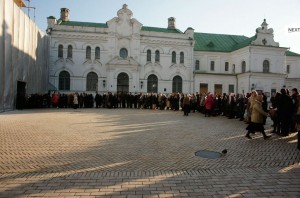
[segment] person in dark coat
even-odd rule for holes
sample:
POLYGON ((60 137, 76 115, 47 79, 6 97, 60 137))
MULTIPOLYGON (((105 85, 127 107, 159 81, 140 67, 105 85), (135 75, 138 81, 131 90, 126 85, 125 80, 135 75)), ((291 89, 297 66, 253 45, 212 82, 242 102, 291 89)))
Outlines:
MULTIPOLYGON (((268 107, 267 96, 263 93, 262 92, 263 99, 262 103, 262 107, 265 112, 268 112, 268 107)), ((264 117, 263 121, 263 125, 267 124, 266 123, 266 121, 267 117, 264 117)))
MULTIPOLYGON (((291 95, 292 101, 292 110, 293 110, 292 114, 293 114, 292 116, 294 117, 296 115, 299 102, 298 99, 299 94, 297 88, 293 88, 292 91, 292 97, 291 95)), ((295 126, 296 126, 296 124, 292 119, 291 124, 291 132, 297 132, 297 130, 295 126)))
POLYGON ((186 116, 188 116, 190 109, 190 97, 186 94, 183 98, 182 104, 185 117, 186 116))
POLYGON ((281 135, 284 136, 288 136, 290 131, 292 114, 293 114, 293 103, 291 98, 287 93, 286 89, 281 89, 281 96, 279 100, 278 107, 278 112, 279 120, 281 123, 281 135))

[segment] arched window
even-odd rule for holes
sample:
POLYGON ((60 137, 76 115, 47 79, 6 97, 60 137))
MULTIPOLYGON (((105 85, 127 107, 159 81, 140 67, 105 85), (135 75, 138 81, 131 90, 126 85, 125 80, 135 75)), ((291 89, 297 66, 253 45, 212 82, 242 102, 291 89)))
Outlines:
POLYGON ((159 50, 156 50, 155 53, 155 62, 160 62, 160 54, 159 50))
POLYGON ((60 71, 59 78, 59 90, 70 90, 70 74, 66 71, 62 71, 61 73, 60 71))
POLYGON ((128 52, 126 48, 122 48, 121 50, 120 48, 120 53, 119 53, 121 58, 126 59, 128 56, 128 52))
POLYGON ((96 47, 95 50, 95 59, 98 60, 100 59, 100 47, 96 47))
POLYGON ((268 60, 264 60, 263 63, 263 73, 269 73, 270 65, 269 61, 268 60))
POLYGON ((58 48, 58 58, 63 58, 63 45, 59 45, 58 48))
POLYGON ((89 59, 90 61, 91 57, 91 48, 92 47, 88 46, 86 48, 86 59, 89 59))
POLYGON ((180 52, 180 64, 183 64, 184 62, 184 52, 180 52))
POLYGON ((242 73, 245 73, 246 71, 246 62, 244 60, 242 63, 242 73))
POLYGON ((72 49, 73 49, 71 44, 70 46, 69 44, 68 49, 67 58, 72 58, 72 49))
POLYGON ((98 87, 98 76, 95 72, 92 72, 88 73, 86 81, 86 91, 97 91, 98 87))
POLYGON ((147 92, 149 93, 154 92, 152 93, 157 93, 158 87, 158 79, 156 75, 152 74, 148 77, 147 82, 147 92))
POLYGON ((200 68, 200 62, 201 61, 197 60, 195 62, 195 70, 199 70, 200 68))
POLYGON ((174 50, 172 53, 172 63, 176 63, 176 52, 174 50))
POLYGON ((151 50, 147 50, 147 62, 151 62, 151 50))
POLYGON ((173 79, 172 88, 172 92, 175 93, 182 93, 182 78, 179 76, 175 76, 173 79))

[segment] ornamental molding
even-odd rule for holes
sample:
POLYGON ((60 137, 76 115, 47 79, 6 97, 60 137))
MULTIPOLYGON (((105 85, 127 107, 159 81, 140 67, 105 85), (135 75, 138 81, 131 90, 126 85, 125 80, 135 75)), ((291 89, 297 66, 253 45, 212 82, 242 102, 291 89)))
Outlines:
POLYGON ((141 39, 141 44, 148 45, 160 45, 158 46, 165 45, 169 45, 174 46, 172 45, 178 46, 182 46, 191 47, 187 41, 182 41, 184 42, 178 41, 167 41, 157 40, 141 39))
POLYGON ((95 40, 108 41, 107 35, 98 35, 94 34, 96 35, 82 34, 78 34, 62 33, 56 33, 56 34, 52 36, 52 38, 61 39, 59 38, 64 38, 65 40, 69 40, 73 41, 75 39, 88 39, 95 40))

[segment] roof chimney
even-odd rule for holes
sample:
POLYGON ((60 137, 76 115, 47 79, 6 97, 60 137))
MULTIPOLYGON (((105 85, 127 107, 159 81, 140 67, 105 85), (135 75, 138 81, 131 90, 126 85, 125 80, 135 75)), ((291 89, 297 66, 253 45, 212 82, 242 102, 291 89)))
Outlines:
POLYGON ((63 21, 69 21, 70 14, 70 10, 67 8, 61 8, 61 15, 60 19, 63 21))
POLYGON ((169 19, 168 17, 168 29, 176 29, 176 19, 174 17, 170 17, 169 19))

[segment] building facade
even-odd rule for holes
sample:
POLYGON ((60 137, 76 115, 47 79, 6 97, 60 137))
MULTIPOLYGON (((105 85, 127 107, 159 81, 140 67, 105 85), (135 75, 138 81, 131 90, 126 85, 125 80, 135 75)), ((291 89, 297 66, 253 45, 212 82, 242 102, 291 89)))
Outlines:
POLYGON ((70 20, 70 10, 62 7, 60 19, 51 16, 47 18, 48 24, 47 32, 50 38, 49 75, 49 80, 59 91, 82 92, 147 92, 164 93, 181 92, 185 93, 208 92, 219 94, 232 92, 245 93, 254 89, 263 91, 270 95, 283 87, 291 88, 300 86, 300 55, 289 51, 288 48, 282 47, 273 39, 273 31, 264 20, 260 27, 256 29, 256 34, 250 38, 244 36, 234 35, 199 33, 192 28, 188 28, 183 32, 177 29, 175 18, 169 17, 167 28, 149 27, 132 18, 133 14, 126 4, 117 12, 118 16, 104 23, 77 22, 70 20))

